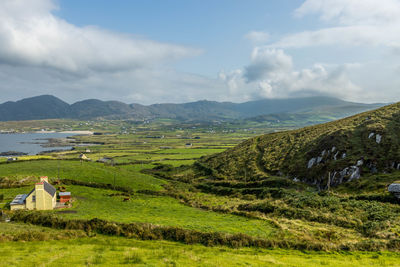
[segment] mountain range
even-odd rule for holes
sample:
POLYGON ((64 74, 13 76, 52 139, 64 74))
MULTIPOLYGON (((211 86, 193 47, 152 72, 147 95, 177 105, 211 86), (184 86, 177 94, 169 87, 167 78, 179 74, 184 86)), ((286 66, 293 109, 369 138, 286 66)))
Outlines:
POLYGON ((281 99, 265 99, 241 103, 206 101, 208 100, 179 104, 155 104, 146 106, 139 104, 128 104, 117 101, 103 101, 95 99, 89 99, 69 104, 54 96, 50 95, 43 95, 24 99, 14 102, 11 101, 0 104, 0 121, 38 120, 43 119, 68 118, 71 119, 121 119, 144 120, 163 118, 175 119, 181 121, 200 121, 249 119, 256 121, 264 121, 272 118, 269 116, 262 118, 266 115, 273 114, 273 120, 281 118, 286 118, 295 119, 300 114, 302 118, 318 115, 323 116, 328 116, 333 119, 343 117, 382 106, 384 104, 368 104, 348 102, 336 98, 328 97, 316 97, 281 99))

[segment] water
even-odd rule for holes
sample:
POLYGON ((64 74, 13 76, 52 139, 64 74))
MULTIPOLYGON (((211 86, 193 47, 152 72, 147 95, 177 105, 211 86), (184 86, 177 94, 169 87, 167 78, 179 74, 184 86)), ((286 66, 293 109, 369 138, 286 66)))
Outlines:
POLYGON ((12 151, 28 153, 28 155, 35 155, 40 152, 44 151, 53 150, 68 150, 72 148, 71 146, 55 147, 42 147, 41 144, 46 144, 48 140, 42 140, 40 139, 55 138, 66 138, 75 134, 67 133, 19 133, 17 134, 0 134, 0 153, 3 152, 12 151), (33 143, 42 143, 40 144, 31 144, 33 143))

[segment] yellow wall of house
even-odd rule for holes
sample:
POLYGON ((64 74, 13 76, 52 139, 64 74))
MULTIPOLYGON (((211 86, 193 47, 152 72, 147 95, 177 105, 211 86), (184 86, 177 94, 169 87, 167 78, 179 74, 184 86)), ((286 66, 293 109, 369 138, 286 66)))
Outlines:
POLYGON ((44 190, 44 185, 42 184, 37 184, 35 185, 36 201, 36 210, 50 210, 54 208, 56 204, 56 195, 53 197, 44 190))
POLYGON ((52 208, 54 208, 55 207, 57 202, 57 198, 56 193, 53 198, 52 196, 52 208))
POLYGON ((42 184, 37 184, 35 185, 36 201, 36 209, 39 210, 45 210, 45 194, 44 185, 42 184))
POLYGON ((25 205, 24 204, 21 204, 17 205, 11 205, 10 208, 12 210, 16 210, 25 209, 25 205))
POLYGON ((33 201, 33 197, 36 196, 35 191, 33 191, 26 199, 26 209, 31 210, 37 209, 36 208, 36 201, 33 201))

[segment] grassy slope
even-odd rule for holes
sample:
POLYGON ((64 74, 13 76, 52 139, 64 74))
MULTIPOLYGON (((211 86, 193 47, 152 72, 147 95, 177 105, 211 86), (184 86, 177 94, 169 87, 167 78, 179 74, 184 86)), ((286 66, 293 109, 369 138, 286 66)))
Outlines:
POLYGON ((296 130, 269 134, 249 139, 235 147, 219 154, 210 156, 199 161, 214 170, 213 174, 221 177, 241 179, 248 177, 259 179, 280 172, 312 182, 322 179, 326 179, 329 171, 339 170, 355 164, 360 158, 364 157, 365 161, 376 161, 378 169, 382 171, 392 163, 400 161, 400 102, 374 111, 367 112, 337 121, 296 130), (333 155, 323 158, 327 162, 307 170, 307 164, 310 159, 319 156, 323 150, 331 150, 335 146, 340 156, 345 152, 348 156, 344 159, 332 160, 333 155), (383 135, 382 142, 378 145, 374 138, 369 139, 368 135, 372 132, 383 135))
POLYGON ((197 209, 183 205, 177 200, 169 197, 135 194, 130 201, 123 202, 123 196, 117 196, 111 197, 110 194, 117 193, 113 191, 75 186, 69 186, 67 189, 72 191, 77 200, 74 204, 73 210, 78 212, 75 214, 64 214, 60 216, 68 218, 80 218, 87 219, 98 218, 112 221, 128 223, 133 222, 143 222, 161 225, 176 226, 188 229, 195 229, 205 232, 214 232, 216 231, 230 233, 245 233, 249 235, 265 238, 269 237, 275 229, 266 221, 253 219, 232 215, 219 213, 197 209))

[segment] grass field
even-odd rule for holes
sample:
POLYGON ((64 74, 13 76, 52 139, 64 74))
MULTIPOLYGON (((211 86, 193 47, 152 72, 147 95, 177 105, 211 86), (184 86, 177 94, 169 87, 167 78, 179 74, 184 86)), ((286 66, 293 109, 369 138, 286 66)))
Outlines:
POLYGON ((121 167, 117 166, 114 167, 100 163, 92 162, 83 162, 67 160, 39 160, 37 161, 25 161, 14 163, 0 165, 1 172, 0 177, 5 177, 10 180, 18 181, 27 177, 32 177, 47 176, 53 178, 58 177, 58 171, 59 169, 60 178, 64 178, 82 181, 110 184, 114 184, 114 176, 115 178, 115 185, 129 187, 135 190, 145 189, 154 190, 161 190, 161 185, 165 183, 165 182, 152 176, 140 173, 141 168, 150 168, 154 166, 147 164, 141 165, 125 166, 121 167))
POLYGON ((135 194, 129 201, 124 202, 122 196, 108 196, 117 192, 109 190, 90 188, 75 186, 71 186, 67 189, 73 192, 76 199, 73 210, 78 212, 75 214, 63 214, 62 216, 68 218, 77 218, 87 219, 98 218, 112 221, 128 223, 133 222, 140 222, 151 223, 161 225, 174 226, 206 232, 244 233, 253 236, 267 238, 273 234, 276 229, 265 221, 227 214, 223 214, 194 208, 183 205, 177 200, 169 197, 159 196, 151 196, 140 194, 135 194))
POLYGON ((243 249, 234 249, 226 247, 206 247, 198 245, 185 245, 163 241, 141 241, 123 238, 98 236, 97 237, 66 240, 31 242, 13 242, 1 243, 0 258, 1 266, 89 266, 93 265, 104 266, 221 266, 290 266, 294 267, 333 266, 399 266, 399 257, 397 253, 378 252, 360 253, 329 253, 303 252, 287 250, 243 249))

